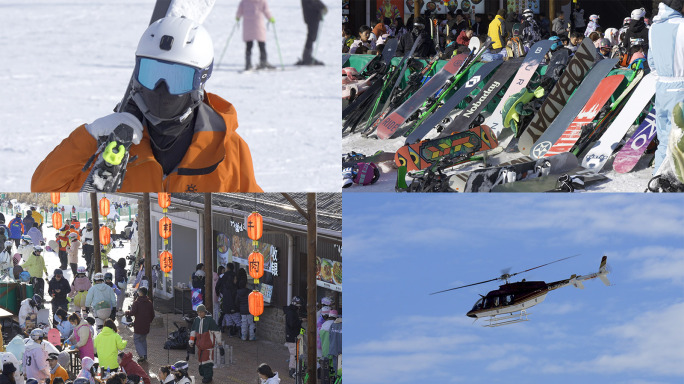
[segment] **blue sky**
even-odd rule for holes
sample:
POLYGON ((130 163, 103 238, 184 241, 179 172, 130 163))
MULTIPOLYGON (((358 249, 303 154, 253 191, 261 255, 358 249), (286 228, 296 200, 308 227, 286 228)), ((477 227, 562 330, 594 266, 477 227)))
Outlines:
POLYGON ((566 194, 529 195, 525 194, 458 195, 452 194, 343 194, 343 229, 345 288, 345 380, 356 383, 635 383, 684 383, 684 195, 651 194, 570 195, 566 194), (597 271, 602 254, 608 256, 610 288, 597 280, 586 281, 584 291, 570 286, 551 292, 545 302, 530 309, 530 321, 496 328, 486 328, 464 315, 481 295, 499 286, 494 282, 431 296, 430 292, 498 277, 507 266, 515 272, 574 254, 582 255, 515 277, 548 282, 597 271))

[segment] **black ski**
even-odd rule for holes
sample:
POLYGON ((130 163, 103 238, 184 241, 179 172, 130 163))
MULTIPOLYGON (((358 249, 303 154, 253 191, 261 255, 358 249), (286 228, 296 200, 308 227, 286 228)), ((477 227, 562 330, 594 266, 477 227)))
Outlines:
POLYGON ((511 59, 504 63, 494 74, 486 85, 482 89, 478 95, 473 99, 472 103, 468 106, 459 114, 445 127, 438 137, 444 137, 457 132, 462 132, 470 128, 471 124, 475 121, 485 108, 501 90, 505 90, 505 86, 513 75, 517 72, 521 65, 523 60, 521 57, 515 59, 511 59))
POLYGON ((502 64, 502 60, 492 61, 481 65, 472 77, 452 95, 446 101, 443 106, 435 111, 420 125, 411 132, 406 139, 405 144, 407 145, 412 144, 423 139, 423 137, 444 120, 476 87, 492 71, 502 64))

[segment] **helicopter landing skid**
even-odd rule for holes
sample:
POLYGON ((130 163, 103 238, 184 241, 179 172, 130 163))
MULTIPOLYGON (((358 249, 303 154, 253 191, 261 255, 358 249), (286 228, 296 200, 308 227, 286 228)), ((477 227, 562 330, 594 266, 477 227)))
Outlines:
POLYGON ((488 322, 487 324, 483 324, 484 327, 496 327, 511 324, 527 321, 529 321, 528 317, 529 313, 527 313, 525 309, 520 311, 503 317, 492 316, 487 320, 488 322))

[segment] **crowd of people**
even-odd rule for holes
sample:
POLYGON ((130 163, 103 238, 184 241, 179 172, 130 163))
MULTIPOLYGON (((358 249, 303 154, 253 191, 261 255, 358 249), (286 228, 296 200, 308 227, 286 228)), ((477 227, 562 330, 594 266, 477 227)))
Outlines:
POLYGON ((411 15, 405 24, 402 17, 372 21, 372 26, 362 25, 355 34, 347 23, 343 23, 342 34, 342 52, 351 54, 380 53, 386 41, 393 38, 399 39, 399 45, 395 55, 400 56, 409 51, 419 34, 423 36, 423 42, 415 49, 414 56, 428 58, 438 54, 440 59, 448 59, 457 54, 469 51, 470 40, 475 37, 484 42, 488 36, 491 40, 490 60, 503 58, 524 56, 533 44, 543 39, 558 37, 563 46, 573 51, 585 36, 591 38, 602 57, 614 57, 618 55, 632 55, 636 52, 648 53, 648 30, 650 23, 643 8, 633 10, 619 28, 604 28, 599 24, 600 16, 593 14, 585 20, 584 11, 577 5, 568 19, 563 12, 558 12, 552 21, 543 14, 535 14, 531 9, 526 9, 519 13, 511 12, 501 9, 495 14, 464 14, 461 9, 443 15, 431 14, 427 12, 416 19, 411 15))
MULTIPOLYGON (((138 283, 133 304, 128 312, 122 309, 129 283, 126 259, 121 257, 114 265, 114 273, 92 273, 92 282, 88 275, 92 265, 93 243, 93 226, 90 220, 82 228, 75 213, 57 232, 54 241, 46 241, 42 232, 43 217, 32 206, 22 221, 20 212, 5 228, 4 217, 0 217, 0 233, 10 233, 0 257, 3 278, 31 282, 34 295, 21 301, 17 318, 21 332, 10 340, 3 355, 1 382, 51 383, 55 384, 71 382, 65 368, 70 364, 70 351, 76 351, 81 368, 73 382, 77 384, 151 383, 149 374, 139 364, 147 360, 147 335, 155 315, 152 303, 147 296, 149 286, 145 280, 138 283), (127 343, 118 333, 117 314, 124 316, 120 324, 132 325, 138 360, 134 361, 130 352, 126 352, 127 343), (43 254, 46 250, 57 254, 60 265, 50 277, 43 254), (66 268, 70 268, 73 279, 70 283, 65 276, 66 268), (44 276, 48 281, 47 296, 44 290, 44 276), (49 301, 52 310, 43 308, 49 301), (86 265, 80 262, 82 255, 86 265)), ((137 225, 130 221, 124 236, 128 240, 137 235, 137 225)), ((189 381, 187 370, 177 369, 172 376, 189 381)))
MULTIPOLYGON (((36 211, 31 209, 23 219, 20 213, 5 227, 4 216, 0 217, 0 235, 6 234, 5 247, 0 254, 2 276, 32 283, 34 294, 22 300, 17 318, 20 331, 17 336, 12 336, 2 357, 0 383, 44 383, 105 384, 152 383, 147 367, 148 352, 147 339, 155 313, 152 302, 148 296, 150 283, 144 277, 143 264, 129 268, 126 258, 110 261, 112 268, 103 273, 93 273, 93 227, 91 219, 82 226, 76 214, 67 219, 64 226, 58 229, 54 241, 47 241, 42 233, 43 216, 32 218, 36 211), (78 356, 81 368, 73 381, 69 380, 70 353, 78 356), (120 334, 120 326, 131 326, 133 331, 133 347, 120 334), (53 258, 49 264, 59 263, 60 267, 49 273, 45 257, 53 258), (124 300, 131 292, 134 300, 128 310, 124 310, 124 300), (16 243, 12 229, 21 232, 16 243), (137 359, 132 355, 134 347, 137 359), (44 286, 47 279, 47 292, 44 286)), ((236 271, 233 262, 219 267, 213 275, 216 306, 221 308, 215 320, 204 305, 198 305, 190 330, 188 352, 197 356, 202 383, 213 382, 216 346, 220 349, 222 334, 248 341, 256 340, 255 318, 250 314, 248 297, 253 287, 248 287, 247 273, 243 267, 236 271)), ((324 297, 317 314, 318 358, 341 354, 341 318, 336 310, 331 310, 332 299, 324 297)), ((302 324, 302 298, 294 297, 291 305, 284 308, 286 315, 286 343, 292 342, 289 376, 295 377, 294 343, 302 324)), ((180 361, 173 365, 160 367, 158 377, 162 383, 190 383, 188 361, 180 361)), ((137 221, 131 221, 121 235, 123 240, 131 240, 131 255, 137 252, 137 221)), ((266 364, 261 364, 256 371, 264 383, 277 384, 281 378, 266 364)), ((198 264, 190 282, 192 287, 204 289, 206 276, 203 264, 198 264)), ((103 261, 108 256, 103 248, 103 261)))

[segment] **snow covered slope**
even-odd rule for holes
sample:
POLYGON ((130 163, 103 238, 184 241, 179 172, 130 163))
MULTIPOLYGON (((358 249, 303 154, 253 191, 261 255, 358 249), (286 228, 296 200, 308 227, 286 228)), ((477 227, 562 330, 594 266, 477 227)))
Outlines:
MULTIPOLYGON (((140 36, 147 27, 155 0, 134 1, 72 0, 61 2, 30 0, 0 3, 0 23, 3 27, 3 37, 0 41, 0 101, 0 191, 29 191, 32 173, 49 152, 78 126, 110 113, 122 97, 134 66, 134 53, 140 36)), ((275 19, 285 70, 266 73, 238 74, 244 65, 244 45, 241 30, 233 36, 222 64, 207 83, 207 90, 221 96, 234 104, 238 113, 239 133, 250 146, 257 180, 265 191, 339 191, 340 137, 338 118, 340 111, 339 86, 339 26, 341 22, 340 2, 332 0, 323 0, 330 10, 319 31, 317 57, 328 65, 321 67, 293 67, 303 51, 306 31, 299 0, 271 0, 269 5, 275 19)), ((238 1, 219 1, 204 24, 212 35, 217 61, 234 23, 238 1)), ((269 60, 274 65, 279 62, 273 31, 269 29, 267 44, 269 60)), ((258 58, 258 48, 253 51, 253 59, 258 58)))

